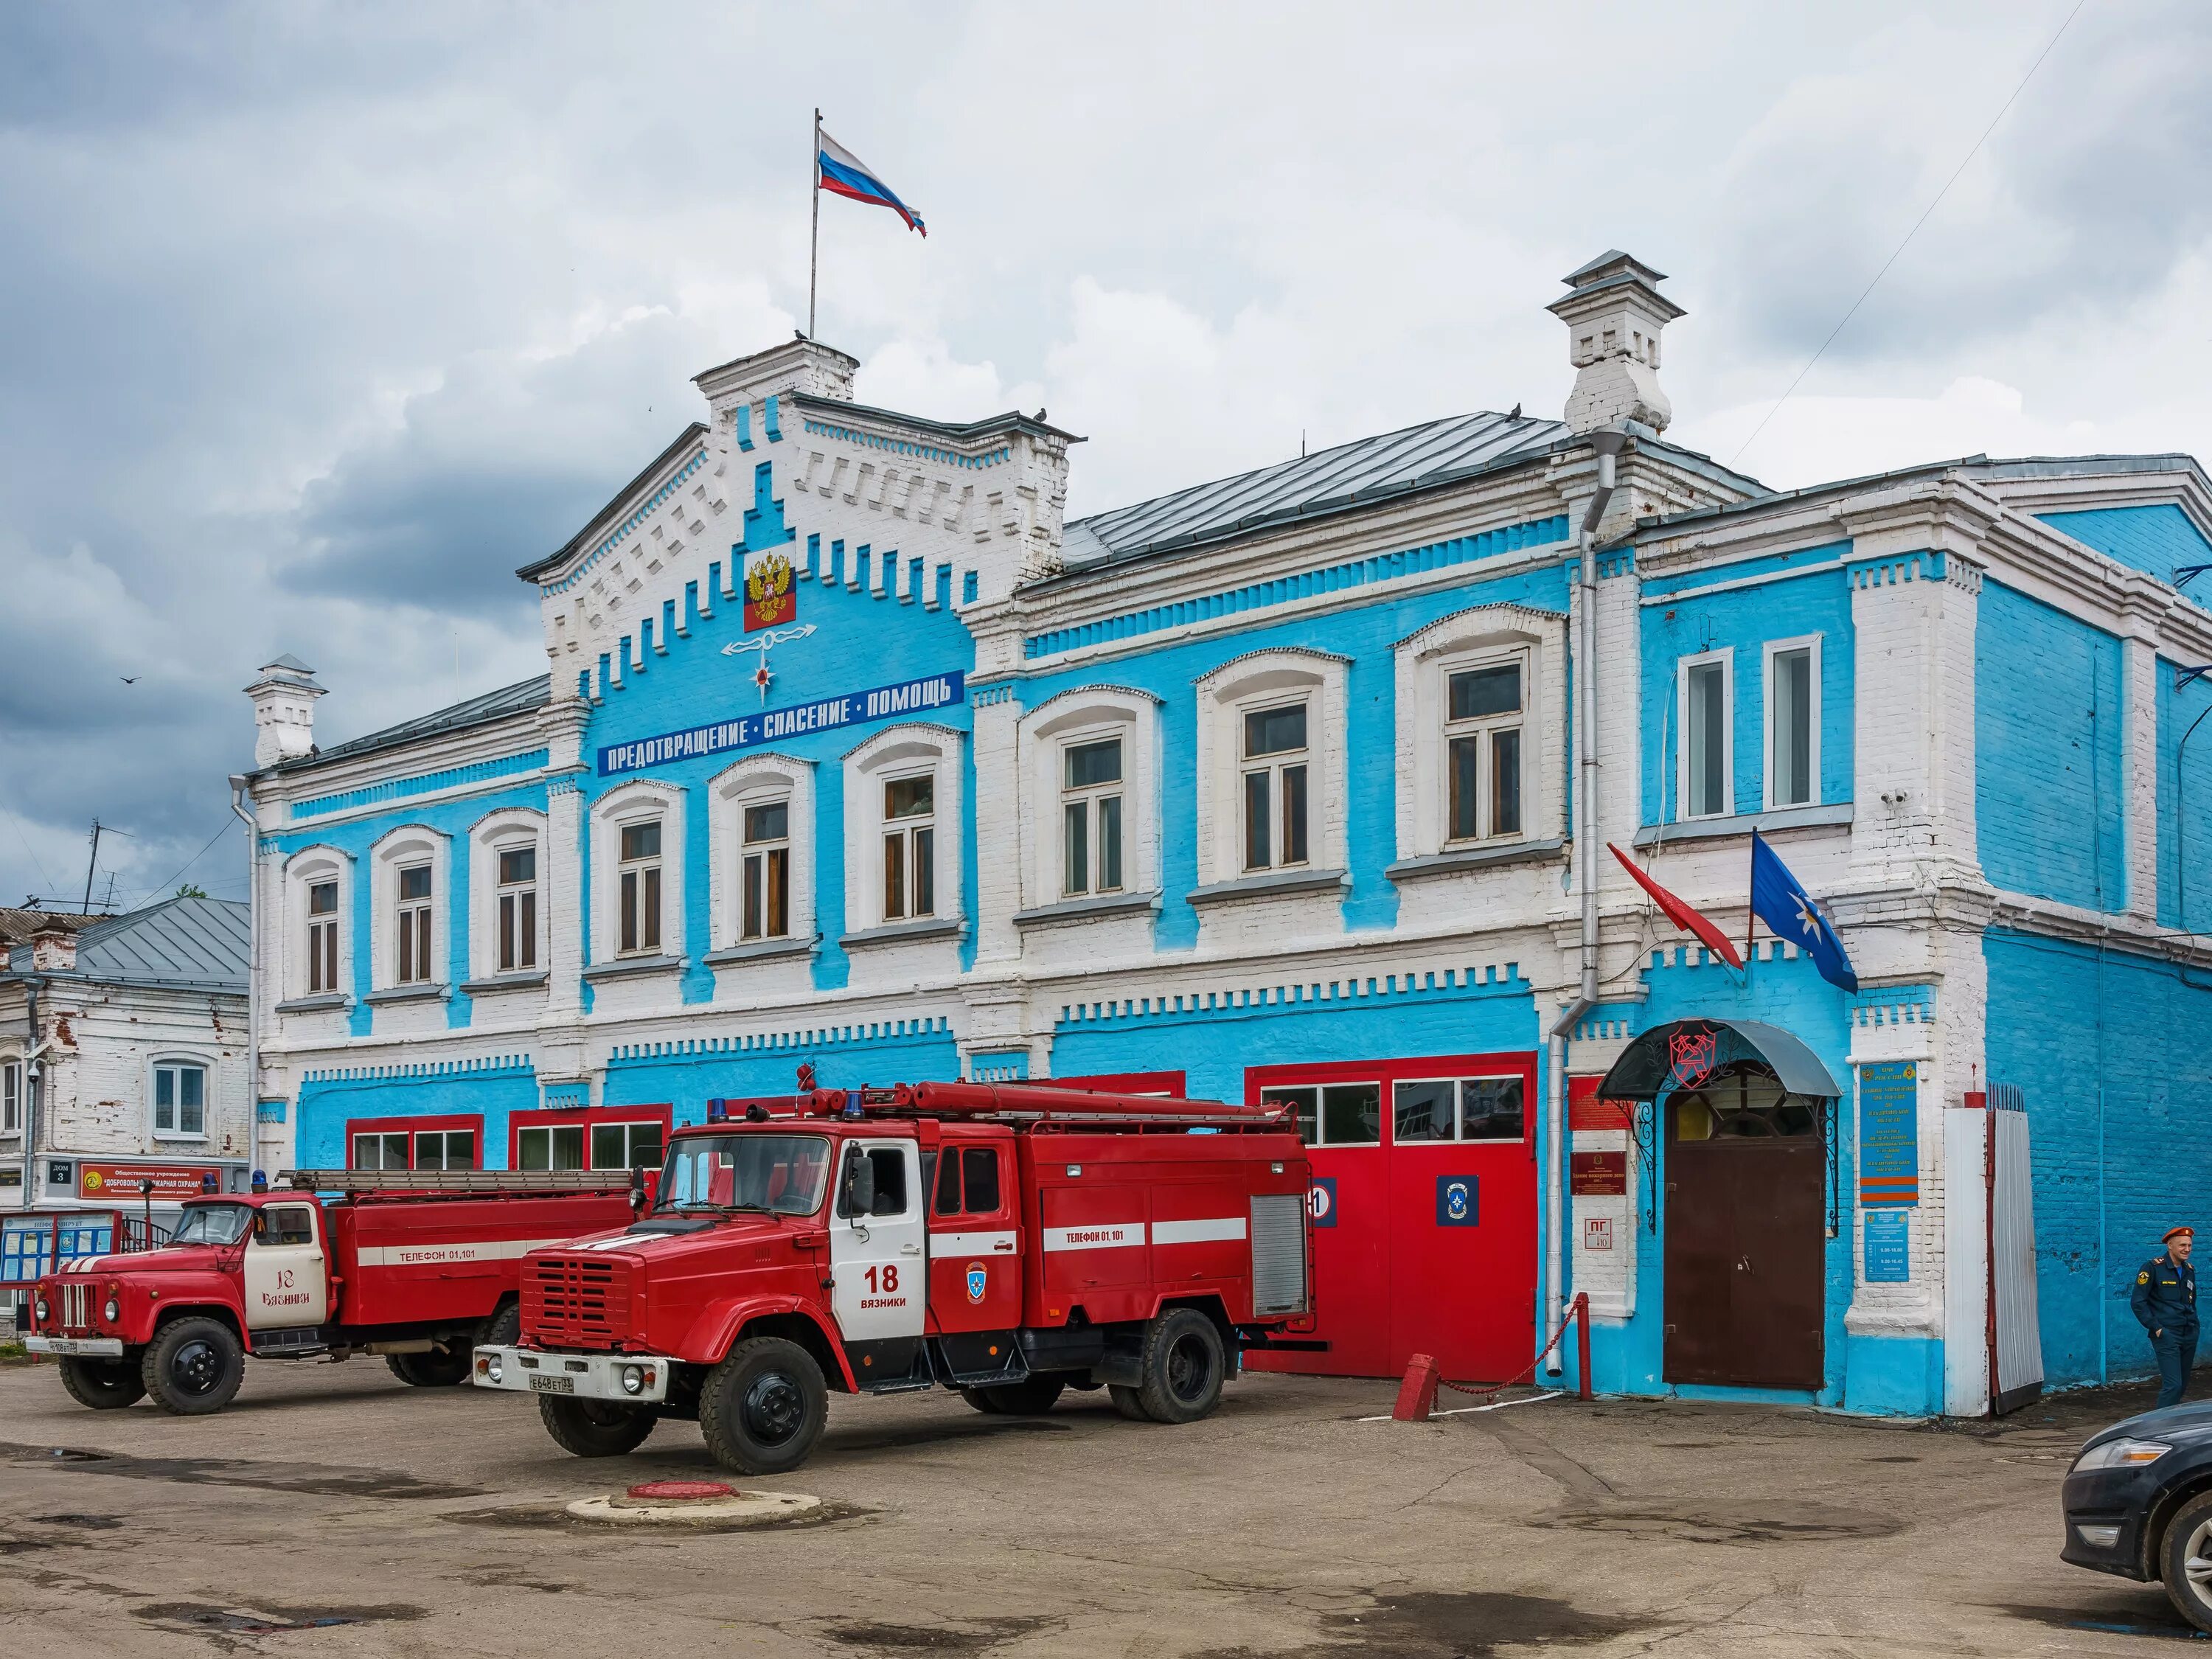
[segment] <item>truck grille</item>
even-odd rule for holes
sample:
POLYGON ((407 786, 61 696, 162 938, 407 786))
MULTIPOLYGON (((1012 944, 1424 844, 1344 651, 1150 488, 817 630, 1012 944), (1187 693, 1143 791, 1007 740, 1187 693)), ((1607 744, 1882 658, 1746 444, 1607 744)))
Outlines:
POLYGON ((64 1282, 60 1285, 60 1307, 62 1328, 68 1331, 88 1330, 92 1328, 94 1286, 88 1282, 64 1282))
POLYGON ((533 1257, 521 1290, 521 1322, 526 1340, 546 1346, 609 1349, 629 1330, 629 1266, 625 1262, 592 1256, 533 1257))

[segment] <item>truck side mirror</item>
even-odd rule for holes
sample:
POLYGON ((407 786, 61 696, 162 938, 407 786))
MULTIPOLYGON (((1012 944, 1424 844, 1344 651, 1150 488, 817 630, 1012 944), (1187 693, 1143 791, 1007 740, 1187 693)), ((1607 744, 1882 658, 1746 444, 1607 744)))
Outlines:
POLYGON ((629 1203, 634 1214, 642 1212, 646 1206, 647 1200, 644 1170, 635 1166, 630 1171, 629 1203))
POLYGON ((848 1152, 841 1196, 840 1214, 847 1218, 870 1217, 874 1213, 875 1184, 872 1160, 865 1151, 856 1147, 848 1152))

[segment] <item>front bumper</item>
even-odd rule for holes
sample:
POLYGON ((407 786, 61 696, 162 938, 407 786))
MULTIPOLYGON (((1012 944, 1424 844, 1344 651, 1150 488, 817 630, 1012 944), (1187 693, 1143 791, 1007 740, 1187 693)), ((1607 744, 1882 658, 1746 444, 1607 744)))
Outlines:
POLYGON ((471 1379, 476 1386, 510 1391, 589 1399, 626 1404, 665 1402, 673 1361, 662 1356, 628 1354, 575 1354, 513 1346, 482 1346, 474 1349, 471 1379), (638 1387, 625 1386, 625 1372, 636 1372, 638 1387))
POLYGON ((2061 1497, 2066 1534, 2060 1558, 2071 1565, 2140 1581, 2146 1577, 2142 1528, 2159 1492, 2160 1483, 2148 1467, 2068 1474, 2061 1497))
POLYGON ((28 1352, 67 1356, 121 1358, 125 1352, 125 1345, 119 1338, 86 1338, 33 1334, 24 1339, 24 1346, 28 1352))

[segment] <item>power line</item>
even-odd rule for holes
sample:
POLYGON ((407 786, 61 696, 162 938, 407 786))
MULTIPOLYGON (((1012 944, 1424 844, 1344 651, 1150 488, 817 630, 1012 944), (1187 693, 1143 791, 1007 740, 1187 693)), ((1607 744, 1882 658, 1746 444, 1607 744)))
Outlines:
POLYGON ((139 901, 142 904, 158 895, 173 888, 185 873, 238 823, 239 820, 234 816, 226 819, 222 825, 190 860, 167 880, 147 890, 139 901))
POLYGON ((1985 143, 2087 1, 2079 0, 1956 169, 1814 354, 1731 458, 1730 466, 1739 460, 1843 331, 1985 143))
POLYGON ((17 836, 40 872, 43 886, 50 890, 57 885, 39 859, 22 826, 21 819, 11 810, 0 804, 0 811, 6 811, 17 836))

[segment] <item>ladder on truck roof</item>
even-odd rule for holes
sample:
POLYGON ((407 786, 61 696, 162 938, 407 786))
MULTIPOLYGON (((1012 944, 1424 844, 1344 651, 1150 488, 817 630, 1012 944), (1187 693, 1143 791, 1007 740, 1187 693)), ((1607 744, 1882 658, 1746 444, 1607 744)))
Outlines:
POLYGON ((443 1194, 626 1193, 633 1184, 632 1170, 300 1170, 279 1171, 276 1182, 298 1191, 443 1194))
POLYGON ((707 1116, 710 1126, 742 1116, 751 1121, 801 1119, 934 1118, 1009 1125, 1019 1128, 1054 1127, 1282 1130, 1290 1127, 1293 1109, 1285 1103, 1235 1104, 1164 1097, 1118 1094, 1041 1085, 994 1085, 930 1082, 858 1090, 817 1089, 811 1094, 790 1097, 792 1109, 785 1112, 757 1101, 741 1115, 729 1109, 733 1102, 710 1100, 707 1116))

